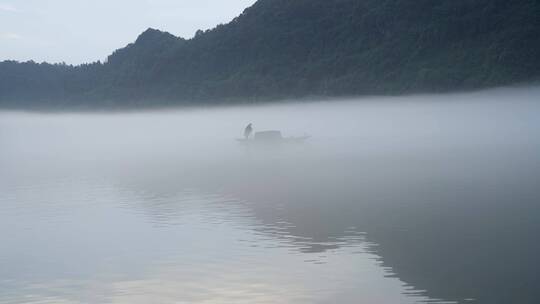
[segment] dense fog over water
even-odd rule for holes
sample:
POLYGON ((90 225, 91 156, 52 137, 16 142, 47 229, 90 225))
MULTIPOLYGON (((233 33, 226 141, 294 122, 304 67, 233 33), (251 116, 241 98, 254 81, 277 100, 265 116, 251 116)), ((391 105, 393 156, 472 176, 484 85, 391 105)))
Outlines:
POLYGON ((408 303, 422 302, 533 303, 540 298, 536 285, 540 271, 540 249, 536 235, 540 228, 540 88, 517 88, 458 94, 370 98, 124 113, 40 113, 0 112, 0 290, 0 303, 48 302, 53 303, 144 303, 150 301, 200 303, 408 303), (246 124, 253 123, 254 131, 280 130, 284 137, 311 136, 305 143, 245 145, 240 142, 246 124))

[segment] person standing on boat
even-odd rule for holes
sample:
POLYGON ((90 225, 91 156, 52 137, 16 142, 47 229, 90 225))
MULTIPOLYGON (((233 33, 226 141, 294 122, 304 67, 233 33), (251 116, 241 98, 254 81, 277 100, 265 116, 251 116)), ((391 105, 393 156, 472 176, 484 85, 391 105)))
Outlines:
POLYGON ((245 139, 249 139, 249 138, 251 135, 253 131, 252 124, 253 123, 249 123, 246 127, 244 131, 244 133, 245 139))

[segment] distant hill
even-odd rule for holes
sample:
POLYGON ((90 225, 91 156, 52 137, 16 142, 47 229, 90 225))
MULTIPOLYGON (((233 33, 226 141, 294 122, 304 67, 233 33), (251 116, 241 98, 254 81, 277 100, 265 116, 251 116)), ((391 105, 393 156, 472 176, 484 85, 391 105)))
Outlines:
POLYGON ((134 43, 116 51, 104 62, 75 66, 6 61, 0 63, 0 108, 54 107, 123 107, 244 101, 255 102, 263 100, 317 96, 335 96, 373 94, 395 94, 419 92, 440 92, 491 87, 540 80, 540 2, 536 0, 458 0, 260 0, 231 22, 207 31, 199 31, 194 38, 187 40, 151 28, 140 35, 134 43))

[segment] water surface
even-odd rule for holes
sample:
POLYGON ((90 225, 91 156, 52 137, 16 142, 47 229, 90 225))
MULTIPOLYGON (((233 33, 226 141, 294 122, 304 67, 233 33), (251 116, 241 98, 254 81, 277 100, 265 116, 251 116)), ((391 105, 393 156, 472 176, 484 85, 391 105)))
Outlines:
POLYGON ((536 303, 540 298, 537 288, 540 250, 536 234, 540 227, 540 119, 539 89, 531 88, 450 95, 367 99, 241 107, 105 114, 101 113, 44 114, 0 112, 0 303, 493 303, 536 303), (304 145, 246 148, 234 141, 251 121, 256 130, 279 129, 287 136, 309 134, 313 137, 304 145))

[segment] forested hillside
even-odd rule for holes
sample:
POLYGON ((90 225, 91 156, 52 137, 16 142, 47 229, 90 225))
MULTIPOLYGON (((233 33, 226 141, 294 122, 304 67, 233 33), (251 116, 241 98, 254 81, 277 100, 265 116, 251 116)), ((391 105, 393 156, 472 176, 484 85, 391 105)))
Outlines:
POLYGON ((396 94, 418 92, 438 92, 491 87, 539 80, 540 73, 540 2, 536 0, 466 0, 454 1, 432 0, 260 0, 231 22, 204 32, 200 31, 189 41, 154 29, 145 30, 134 43, 116 51, 104 62, 76 66, 7 62, 0 63, 0 106, 16 108, 66 106, 102 107, 107 106, 121 107, 244 101, 255 102, 262 100, 314 96, 333 96, 375 94, 396 94))

